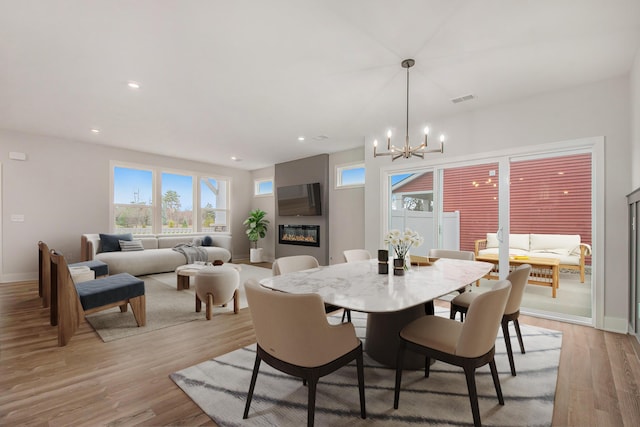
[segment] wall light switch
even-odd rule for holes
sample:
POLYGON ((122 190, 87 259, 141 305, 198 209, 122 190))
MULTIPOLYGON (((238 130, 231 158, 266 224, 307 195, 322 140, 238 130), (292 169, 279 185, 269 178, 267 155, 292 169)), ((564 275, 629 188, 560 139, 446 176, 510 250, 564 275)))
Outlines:
POLYGON ((10 152, 9 155, 9 159, 15 160, 24 161, 28 158, 27 157, 26 153, 18 152, 10 152))
POLYGON ((489 170, 489 176, 494 176, 496 175, 496 171, 494 170, 489 170))
POLYGON ((11 217, 11 221, 14 222, 24 222, 24 215, 22 214, 12 214, 11 217))

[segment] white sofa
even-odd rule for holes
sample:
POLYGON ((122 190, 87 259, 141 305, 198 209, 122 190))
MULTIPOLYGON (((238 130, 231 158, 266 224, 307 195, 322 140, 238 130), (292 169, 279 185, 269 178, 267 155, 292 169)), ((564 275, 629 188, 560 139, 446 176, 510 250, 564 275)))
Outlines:
MULTIPOLYGON (((145 250, 128 251, 102 252, 100 234, 82 234, 81 239, 81 254, 83 262, 95 259, 106 263, 109 267, 109 275, 125 272, 135 276, 175 271, 178 266, 187 264, 186 258, 182 253, 172 250, 176 245, 194 243, 194 238, 202 239, 208 234, 160 235, 133 235, 134 240, 140 240, 145 250)), ((218 260, 228 263, 231 259, 231 235, 210 235, 212 242, 212 246, 201 246, 207 251, 208 261, 212 262, 218 260)))
MULTIPOLYGON (((591 247, 587 244, 581 242, 580 235, 548 234, 509 234, 509 256, 526 256, 542 258, 554 258, 559 260, 561 268, 577 270, 580 272, 580 278, 582 283, 584 283, 585 269, 585 257, 591 254, 591 247)), ((498 254, 498 249, 499 243, 496 233, 487 233, 486 239, 475 240, 475 251, 476 257, 485 255, 498 254)))

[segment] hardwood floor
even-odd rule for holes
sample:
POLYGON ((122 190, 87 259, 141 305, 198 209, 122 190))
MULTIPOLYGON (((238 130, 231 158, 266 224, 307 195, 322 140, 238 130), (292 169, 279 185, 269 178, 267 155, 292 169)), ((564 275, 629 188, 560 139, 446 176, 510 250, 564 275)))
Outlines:
MULTIPOLYGON (((111 426, 156 425, 216 425, 167 377, 170 373, 253 343, 255 339, 248 310, 243 308, 237 316, 232 313, 217 315, 210 321, 189 323, 107 343, 103 342, 85 321, 67 347, 57 347, 56 328, 49 326, 48 309, 41 308, 37 282, 0 284, 0 386, 0 425, 66 425, 106 425, 111 426)), ((563 340, 553 420, 553 426, 640 426, 640 366, 635 338, 575 325, 525 316, 520 319, 524 323, 563 331, 563 340)))

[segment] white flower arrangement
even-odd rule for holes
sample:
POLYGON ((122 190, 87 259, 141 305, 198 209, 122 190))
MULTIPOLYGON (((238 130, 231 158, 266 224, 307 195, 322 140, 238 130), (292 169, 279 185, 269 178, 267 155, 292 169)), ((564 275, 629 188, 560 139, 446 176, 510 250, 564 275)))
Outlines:
POLYGON ((394 250, 397 258, 404 259, 409 251, 413 246, 418 247, 424 242, 424 239, 416 232, 408 228, 403 233, 396 229, 392 229, 385 235, 384 242, 386 244, 390 244, 394 250))

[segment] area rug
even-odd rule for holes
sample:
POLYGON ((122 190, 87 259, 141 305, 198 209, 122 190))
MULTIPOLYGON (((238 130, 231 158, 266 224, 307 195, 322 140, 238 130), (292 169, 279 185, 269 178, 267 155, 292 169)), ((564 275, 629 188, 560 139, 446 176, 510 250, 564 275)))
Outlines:
MULTIPOLYGON (((432 367, 430 377, 425 379, 423 371, 404 371, 399 409, 393 410, 395 371, 382 366, 364 354, 367 420, 359 418, 359 402, 355 363, 320 379, 317 390, 315 425, 320 426, 399 426, 421 425, 456 426, 473 424, 465 377, 461 369, 437 361, 432 367)), ((221 426, 294 426, 306 424, 307 410, 307 390, 300 380, 281 373, 262 362, 248 419, 242 420, 245 402, 255 357, 255 344, 171 374, 171 378, 205 413, 221 426)), ((560 332, 521 324, 526 354, 520 354, 519 350, 514 354, 517 376, 511 376, 503 339, 500 334, 496 342, 496 361, 505 401, 505 406, 499 406, 488 366, 480 368, 476 374, 482 423, 486 426, 547 426, 551 424, 562 336, 560 332)), ((366 315, 352 312, 352 320, 363 342, 366 315)), ((513 336, 515 348, 518 348, 517 339, 513 336)), ((333 317, 332 322, 338 322, 340 317, 333 317)), ((444 311, 437 314, 448 316, 444 311)))
MULTIPOLYGON (((145 281, 146 316, 147 322, 144 327, 138 327, 130 309, 125 313, 121 313, 118 307, 90 315, 85 317, 104 342, 107 342, 185 323, 195 321, 206 321, 204 304, 200 313, 195 312, 195 289, 192 278, 191 289, 176 291, 176 273, 166 273, 140 277, 145 281)), ((261 279, 272 275, 271 270, 251 265, 241 265, 240 274, 240 308, 247 307, 243 284, 249 278, 261 279)), ((214 307, 214 313, 233 312, 232 303, 225 307, 214 307)))

